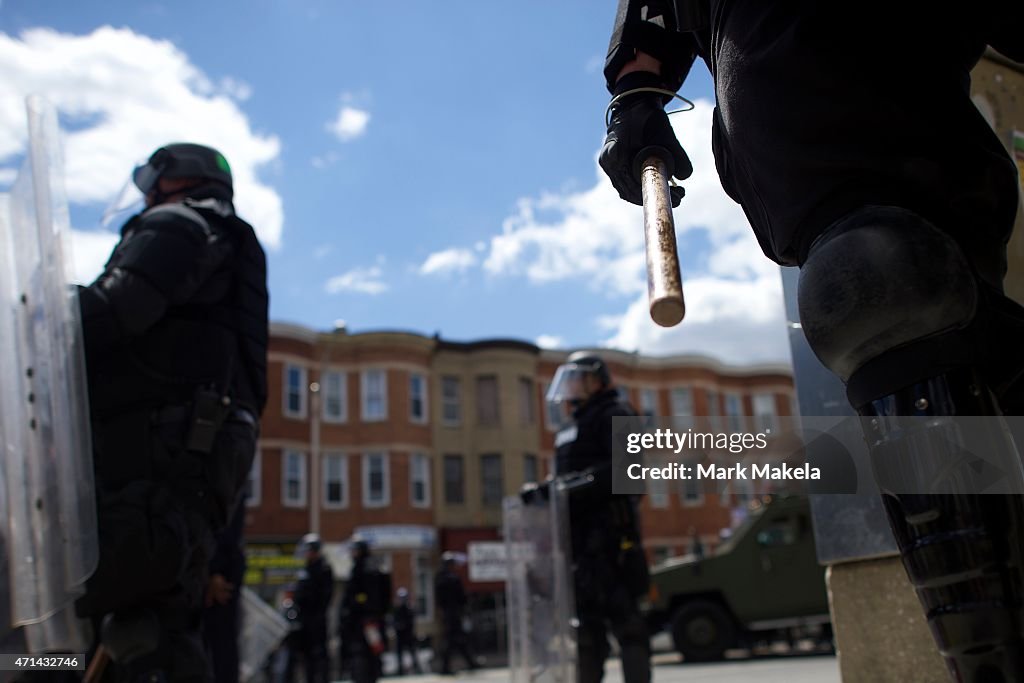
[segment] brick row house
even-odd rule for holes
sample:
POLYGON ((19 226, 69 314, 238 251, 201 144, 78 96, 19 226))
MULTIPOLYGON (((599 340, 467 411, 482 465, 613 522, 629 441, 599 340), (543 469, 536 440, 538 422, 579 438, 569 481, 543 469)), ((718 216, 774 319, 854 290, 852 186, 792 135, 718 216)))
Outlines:
MULTIPOLYGON (((269 358, 269 399, 262 423, 259 452, 250 477, 245 528, 250 567, 245 581, 269 600, 292 579, 299 562, 294 556, 294 543, 309 530, 320 534, 339 579, 347 573, 346 541, 356 532, 369 539, 382 564, 392 573, 394 587, 407 586, 426 632, 434 620, 433 579, 442 551, 467 552, 473 543, 501 540, 502 498, 516 493, 525 482, 543 480, 551 471, 558 416, 546 405, 543 394, 567 351, 544 350, 523 341, 494 339, 463 343, 403 332, 321 332, 277 322, 272 325, 269 358)), ((740 432, 774 427, 794 413, 792 371, 785 365, 733 367, 699 356, 652 357, 607 350, 601 352, 619 389, 641 413, 652 416, 691 416, 703 426, 740 432)), ((723 530, 729 529, 754 490, 710 490, 691 484, 653 487, 640 505, 646 546, 652 562, 688 552, 697 534, 705 548, 714 546, 723 530)), ((503 583, 470 581, 466 578, 474 612, 486 621, 501 612, 503 583)), ((499 641, 499 627, 481 628, 499 641)))

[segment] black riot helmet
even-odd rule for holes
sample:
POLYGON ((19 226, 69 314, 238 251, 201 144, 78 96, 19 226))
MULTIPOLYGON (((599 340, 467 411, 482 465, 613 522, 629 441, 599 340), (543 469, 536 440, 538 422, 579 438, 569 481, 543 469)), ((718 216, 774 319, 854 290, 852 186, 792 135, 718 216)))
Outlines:
POLYGON ((556 404, 569 403, 573 405, 579 405, 591 397, 597 391, 588 391, 584 379, 588 376, 595 380, 600 390, 607 389, 611 384, 611 375, 607 366, 601 357, 589 351, 579 351, 570 355, 566 362, 558 367, 545 399, 550 403, 556 404))
POLYGON ((309 533, 302 537, 298 550, 304 554, 311 552, 318 552, 321 550, 322 544, 320 536, 315 533, 309 533))
POLYGON ((157 182, 160 178, 173 179, 194 178, 223 186, 227 193, 227 200, 233 195, 233 181, 230 167, 225 157, 217 149, 193 143, 174 143, 162 147, 153 152, 145 164, 136 167, 133 173, 133 182, 143 194, 147 195, 156 188, 157 182))
POLYGON ((369 557, 370 553, 370 544, 366 539, 359 535, 354 535, 350 541, 350 552, 353 560, 361 560, 369 557))

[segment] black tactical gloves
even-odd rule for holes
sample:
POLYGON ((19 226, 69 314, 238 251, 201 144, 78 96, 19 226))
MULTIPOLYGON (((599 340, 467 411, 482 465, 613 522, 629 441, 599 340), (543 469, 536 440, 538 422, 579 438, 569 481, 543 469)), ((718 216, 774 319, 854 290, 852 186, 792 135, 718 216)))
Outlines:
MULTIPOLYGON (((642 205, 640 174, 642 162, 654 152, 662 157, 670 174, 680 180, 688 179, 693 170, 690 160, 676 138, 664 108, 664 94, 647 91, 628 95, 613 105, 605 142, 599 161, 621 198, 634 204, 642 205)), ((636 89, 648 87, 664 88, 659 76, 649 72, 633 72, 620 79, 615 88, 614 96, 636 89)), ((683 187, 671 187, 673 207, 678 205, 684 194, 683 187)))

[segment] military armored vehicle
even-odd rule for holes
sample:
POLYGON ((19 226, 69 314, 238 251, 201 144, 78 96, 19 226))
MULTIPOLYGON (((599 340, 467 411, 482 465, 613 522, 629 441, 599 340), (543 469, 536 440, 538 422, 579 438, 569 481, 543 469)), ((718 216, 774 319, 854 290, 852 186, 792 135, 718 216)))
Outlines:
POLYGON ((774 496, 751 502, 746 518, 716 550, 704 557, 686 556, 671 559, 651 569, 651 591, 647 605, 647 615, 653 633, 669 628, 676 648, 688 662, 722 659, 727 649, 751 646, 758 641, 782 636, 791 640, 804 635, 813 635, 831 640, 831 628, 823 567, 817 563, 808 498, 800 496, 774 496))

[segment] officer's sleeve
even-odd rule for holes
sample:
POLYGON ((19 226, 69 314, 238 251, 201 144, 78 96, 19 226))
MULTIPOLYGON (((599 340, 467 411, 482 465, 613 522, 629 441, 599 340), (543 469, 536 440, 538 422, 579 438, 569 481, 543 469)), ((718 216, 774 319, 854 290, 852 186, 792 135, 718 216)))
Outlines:
POLYGON ((91 350, 103 350, 142 334, 161 318, 168 307, 185 303, 203 283, 229 256, 232 248, 229 239, 213 230, 200 214, 184 205, 170 204, 156 207, 146 212, 122 238, 104 272, 94 283, 80 290, 80 304, 84 335, 91 350))
POLYGON ((668 89, 675 91, 680 88, 700 51, 700 45, 695 33, 689 29, 697 27, 677 26, 676 7, 695 6, 703 14, 707 13, 708 0, 619 0, 616 16, 605 64, 604 73, 609 92, 613 92, 619 74, 624 65, 632 61, 638 51, 647 53, 659 60, 662 65, 661 75, 668 89))

